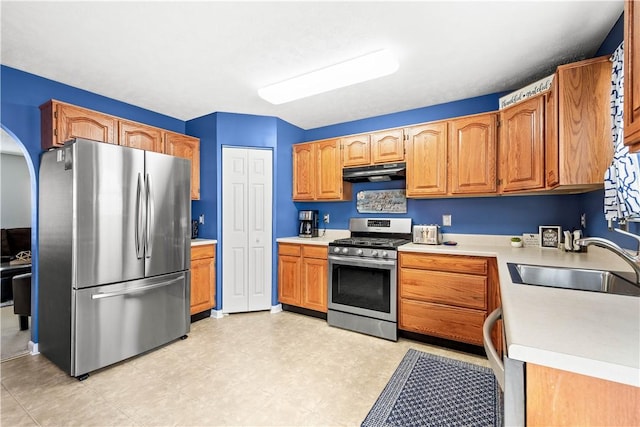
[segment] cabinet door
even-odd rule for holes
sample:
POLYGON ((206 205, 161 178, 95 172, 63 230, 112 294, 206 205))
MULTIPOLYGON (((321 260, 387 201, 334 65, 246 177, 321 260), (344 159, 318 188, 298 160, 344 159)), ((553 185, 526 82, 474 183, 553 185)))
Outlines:
POLYGON ((343 153, 343 167, 363 166, 371 163, 370 144, 370 139, 369 135, 358 135, 350 137, 342 138, 341 141, 343 153))
POLYGON ((315 200, 316 176, 316 145, 313 143, 293 144, 293 192, 292 196, 293 200, 315 200))
POLYGON ((338 139, 317 142, 317 186, 316 198, 319 200, 342 200, 344 195, 343 190, 342 169, 340 159, 340 140, 338 139))
POLYGON ((301 256, 279 255, 278 260, 278 294, 280 303, 300 306, 301 302, 300 282, 301 272, 301 256))
POLYGON ((165 132, 164 151, 167 154, 191 160, 191 200, 197 200, 200 198, 200 160, 199 139, 185 135, 165 132))
POLYGON ((545 158, 546 188, 552 189, 560 184, 559 156, 558 133, 558 77, 557 74, 553 80, 551 88, 545 97, 545 158))
POLYGON ((525 384, 526 390, 526 425, 531 426, 636 426, 640 425, 640 411, 637 406, 640 401, 640 388, 624 384, 543 366, 527 363, 525 384))
POLYGON ((506 192, 544 188, 544 96, 540 95, 501 111, 500 156, 500 177, 501 191, 506 192))
POLYGON ((624 134, 625 144, 632 145, 631 151, 640 151, 640 14, 637 1, 626 0, 624 12, 624 92, 624 134))
POLYGON ((116 144, 117 118, 90 110, 62 103, 53 103, 55 123, 54 133, 55 141, 54 145, 62 146, 66 141, 76 137, 89 139, 103 142, 116 144))
POLYGON ((608 56, 603 56, 558 67, 558 129, 559 177, 560 185, 583 186, 593 185, 602 188, 605 172, 611 163, 613 155, 613 144, 611 132, 611 63, 608 56))
POLYGON ((191 303, 190 314, 196 314, 212 308, 214 305, 214 258, 204 258, 202 259, 195 259, 191 261, 191 286, 190 301, 191 303))
POLYGON ((302 306, 309 309, 323 312, 327 312, 327 283, 328 261, 325 259, 309 258, 302 258, 302 306))
POLYGON ((447 191, 446 183, 447 175, 447 122, 440 122, 431 124, 416 126, 409 129, 409 139, 407 149, 407 162, 406 193, 407 197, 419 197, 433 195, 445 195, 447 191))
POLYGON ((454 120, 450 122, 449 136, 450 182, 450 193, 458 194, 495 193, 496 189, 497 178, 496 173, 497 142, 496 129, 496 114, 487 114, 454 120))
POLYGON ((124 146, 162 153, 163 152, 162 131, 161 129, 137 123, 120 120, 118 124, 118 131, 119 137, 118 139, 119 145, 124 146))
POLYGON ((403 129, 395 129, 371 134, 371 159, 372 163, 400 162, 404 161, 404 133, 403 129))

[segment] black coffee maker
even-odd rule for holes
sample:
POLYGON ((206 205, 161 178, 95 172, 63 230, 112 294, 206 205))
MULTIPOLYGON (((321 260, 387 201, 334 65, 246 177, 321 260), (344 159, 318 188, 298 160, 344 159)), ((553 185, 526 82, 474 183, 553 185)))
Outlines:
POLYGON ((299 212, 299 237, 304 237, 309 238, 318 236, 318 217, 319 213, 318 210, 304 210, 299 212))

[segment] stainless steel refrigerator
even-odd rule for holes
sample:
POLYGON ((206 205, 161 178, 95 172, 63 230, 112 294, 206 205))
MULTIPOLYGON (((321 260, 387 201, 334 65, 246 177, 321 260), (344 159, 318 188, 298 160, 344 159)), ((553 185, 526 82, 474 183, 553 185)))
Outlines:
POLYGON ((72 376, 83 378, 90 372, 160 346, 186 335, 190 329, 190 161, 163 154, 82 139, 75 139, 66 143, 62 148, 43 153, 40 166, 39 199, 39 351, 72 376))

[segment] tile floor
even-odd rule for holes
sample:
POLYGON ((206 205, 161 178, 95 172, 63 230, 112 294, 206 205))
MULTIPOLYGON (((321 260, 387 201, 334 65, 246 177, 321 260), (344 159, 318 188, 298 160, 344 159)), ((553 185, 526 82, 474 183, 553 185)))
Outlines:
MULTIPOLYGON (((0 357, 2 361, 24 354, 28 352, 28 343, 30 339, 30 330, 21 331, 19 327, 19 317, 13 313, 13 304, 0 307, 0 326, 1 334, 0 357)), ((31 322, 31 316, 28 321, 31 322)))
POLYGON ((258 312, 229 315, 221 319, 207 318, 192 324, 188 339, 174 342, 157 350, 92 373, 83 383, 68 376, 41 355, 27 355, 4 362, 0 366, 1 385, 1 426, 172 426, 206 426, 229 425, 252 426, 358 426, 364 418, 408 349, 412 348, 488 366, 485 358, 403 339, 392 342, 328 326, 324 320, 287 312, 278 313, 258 312))

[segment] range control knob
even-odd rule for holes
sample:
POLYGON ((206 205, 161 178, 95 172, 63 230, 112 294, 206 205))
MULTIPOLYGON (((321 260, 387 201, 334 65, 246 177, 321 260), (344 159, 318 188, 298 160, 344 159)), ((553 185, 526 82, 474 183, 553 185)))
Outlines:
POLYGON ((361 256, 363 255, 363 251, 362 249, 358 249, 356 252, 357 255, 361 256))
POLYGON ((387 251, 382 251, 381 257, 382 256, 384 258, 386 258, 388 255, 387 251))
POLYGON ((377 250, 373 250, 371 253, 372 258, 373 257, 377 257, 378 255, 378 254, 377 250))
POLYGON ((348 254, 349 251, 348 248, 342 248, 342 253, 344 254, 348 254))
POLYGON ((340 252, 340 248, 339 247, 335 247, 333 250, 334 253, 338 253, 340 252))

